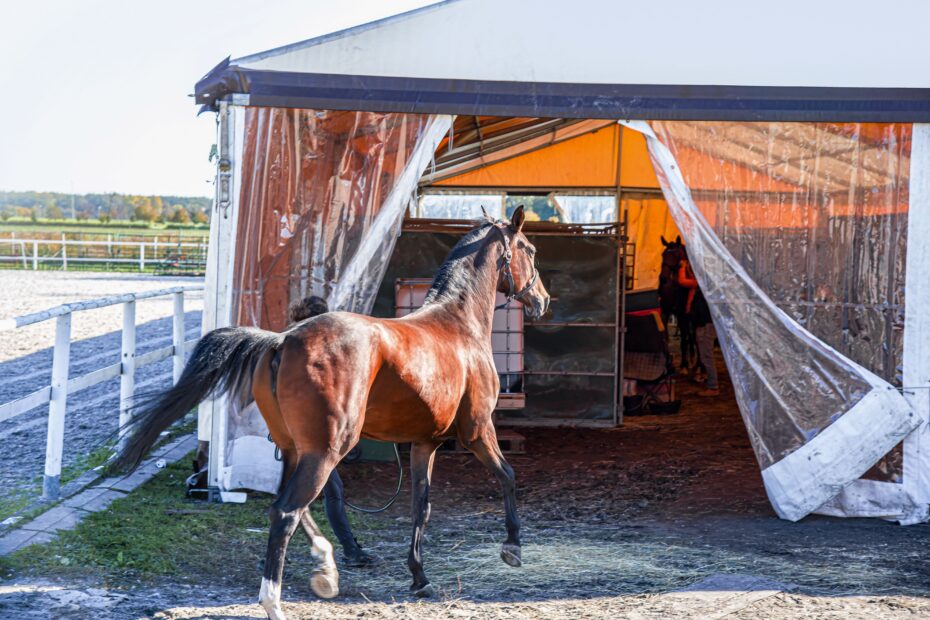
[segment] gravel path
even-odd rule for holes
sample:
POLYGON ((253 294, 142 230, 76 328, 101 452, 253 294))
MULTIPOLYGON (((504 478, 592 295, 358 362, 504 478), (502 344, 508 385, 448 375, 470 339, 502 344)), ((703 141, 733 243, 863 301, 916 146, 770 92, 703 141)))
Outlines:
MULTIPOLYGON (((202 279, 119 274, 0 271, 0 318, 12 317, 70 302, 127 293, 186 285, 202 284, 202 279)), ((20 398, 50 383, 55 321, 47 321, 40 324, 0 333, 0 403, 20 398)), ((33 493, 44 469, 47 407, 42 406, 0 424, 0 486, 10 494, 33 493)), ((91 451, 117 427, 119 378, 68 395, 63 465, 66 469, 91 451)), ((72 318, 72 341, 70 375, 74 377, 118 362, 120 357, 122 305, 76 313, 72 318)), ((171 341, 173 302, 170 297, 137 301, 137 354, 170 345, 171 341)), ((167 360, 136 370, 137 394, 156 390, 170 384, 172 361, 167 360)), ((186 294, 185 327, 187 340, 200 334, 200 320, 203 302, 201 291, 186 294)))

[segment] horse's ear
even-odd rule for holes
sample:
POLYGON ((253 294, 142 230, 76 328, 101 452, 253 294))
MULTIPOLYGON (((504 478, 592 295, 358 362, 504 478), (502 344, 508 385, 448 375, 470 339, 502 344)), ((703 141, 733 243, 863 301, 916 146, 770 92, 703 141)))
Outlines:
POLYGON ((525 221, 524 205, 519 205, 514 212, 511 218, 511 226, 516 233, 520 232, 525 221))
POLYGON ((677 237, 676 235, 676 243, 680 245, 681 245, 681 238, 679 234, 677 237))
POLYGON ((660 240, 663 246, 667 247, 669 245, 667 241, 665 240, 664 236, 660 236, 660 240))
POLYGON ((488 213, 485 208, 483 204, 481 206, 482 216, 489 222, 493 223, 495 221, 488 213))

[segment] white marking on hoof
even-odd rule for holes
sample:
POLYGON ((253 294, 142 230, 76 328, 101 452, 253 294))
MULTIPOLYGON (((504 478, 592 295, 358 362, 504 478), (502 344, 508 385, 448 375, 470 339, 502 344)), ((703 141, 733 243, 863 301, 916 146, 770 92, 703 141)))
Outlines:
POLYGON ((267 615, 270 620, 286 620, 286 616, 280 606, 280 591, 277 584, 267 579, 263 578, 260 591, 259 599, 259 603, 265 610, 267 615))
POLYGON ((435 588, 432 583, 427 583, 427 584, 413 592, 414 595, 419 598, 430 598, 435 597, 437 593, 435 588))
POLYGON ((522 567, 521 549, 519 545, 504 543, 501 550, 501 559, 507 564, 513 567, 522 567))
POLYGON ((313 558, 319 562, 322 567, 331 567, 335 570, 335 562, 332 544, 323 536, 313 535, 311 538, 311 554, 313 558))
POLYGON ((339 593, 339 574, 334 565, 330 567, 322 567, 313 571, 310 582, 311 588, 318 597, 325 599, 330 599, 336 597, 339 593))

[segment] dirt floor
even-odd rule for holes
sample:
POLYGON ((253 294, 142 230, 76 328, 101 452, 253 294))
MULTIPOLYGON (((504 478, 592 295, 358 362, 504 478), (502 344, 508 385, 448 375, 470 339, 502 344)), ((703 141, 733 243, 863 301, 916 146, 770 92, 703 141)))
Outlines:
MULTIPOLYGON (((384 514, 356 520, 358 540, 383 561, 370 569, 342 569, 342 596, 332 601, 315 600, 307 584, 312 565, 304 538, 292 541, 283 598, 290 618, 778 618, 930 618, 930 526, 903 527, 880 521, 809 517, 796 524, 776 519, 767 501, 754 457, 728 384, 721 399, 703 400, 694 394, 699 387, 685 383, 680 387, 685 404, 678 416, 628 418, 624 427, 612 430, 525 430, 527 454, 509 457, 517 474, 524 546, 523 568, 508 568, 497 556, 504 533, 500 495, 495 481, 470 456, 444 452, 437 458, 432 495, 433 508, 424 549, 426 572, 441 591, 437 600, 417 601, 407 594, 409 576, 405 564, 410 525, 406 487, 396 505, 384 514)), ((55 577, 23 571, 8 573, 0 584, 0 617, 125 618, 264 618, 255 602, 264 537, 258 530, 246 543, 238 532, 227 532, 232 544, 222 545, 223 532, 203 544, 210 559, 194 572, 153 579, 90 568, 55 577)), ((394 465, 365 463, 341 467, 349 499, 374 505, 389 494, 397 479, 394 465)))

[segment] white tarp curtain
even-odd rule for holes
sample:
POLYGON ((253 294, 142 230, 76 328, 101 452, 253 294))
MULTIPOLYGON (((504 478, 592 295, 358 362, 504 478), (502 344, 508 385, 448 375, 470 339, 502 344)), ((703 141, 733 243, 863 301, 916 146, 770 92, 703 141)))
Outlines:
MULTIPOLYGON (((728 250, 695 203, 674 156, 646 122, 635 121, 621 123, 646 135, 648 149, 669 209, 687 245, 689 257, 708 302, 741 411, 760 466, 768 496, 778 515, 796 521, 837 496, 898 444, 921 420, 901 394, 890 384, 821 341, 784 312, 766 294, 728 250)), ((899 512, 895 517, 907 522, 923 517, 899 512)))
MULTIPOLYGON (((326 296, 332 310, 370 312, 406 210, 415 193, 416 184, 451 125, 452 116, 387 113, 341 112, 250 107, 246 112, 240 172, 243 179, 240 189, 233 313, 239 325, 254 325, 278 331, 287 325, 287 306, 309 294, 326 296)), ((227 415, 226 450, 220 475, 221 487, 227 490, 246 488, 276 493, 281 465, 274 458, 274 445, 267 440, 267 429, 254 403, 241 410, 230 404, 227 415)))

